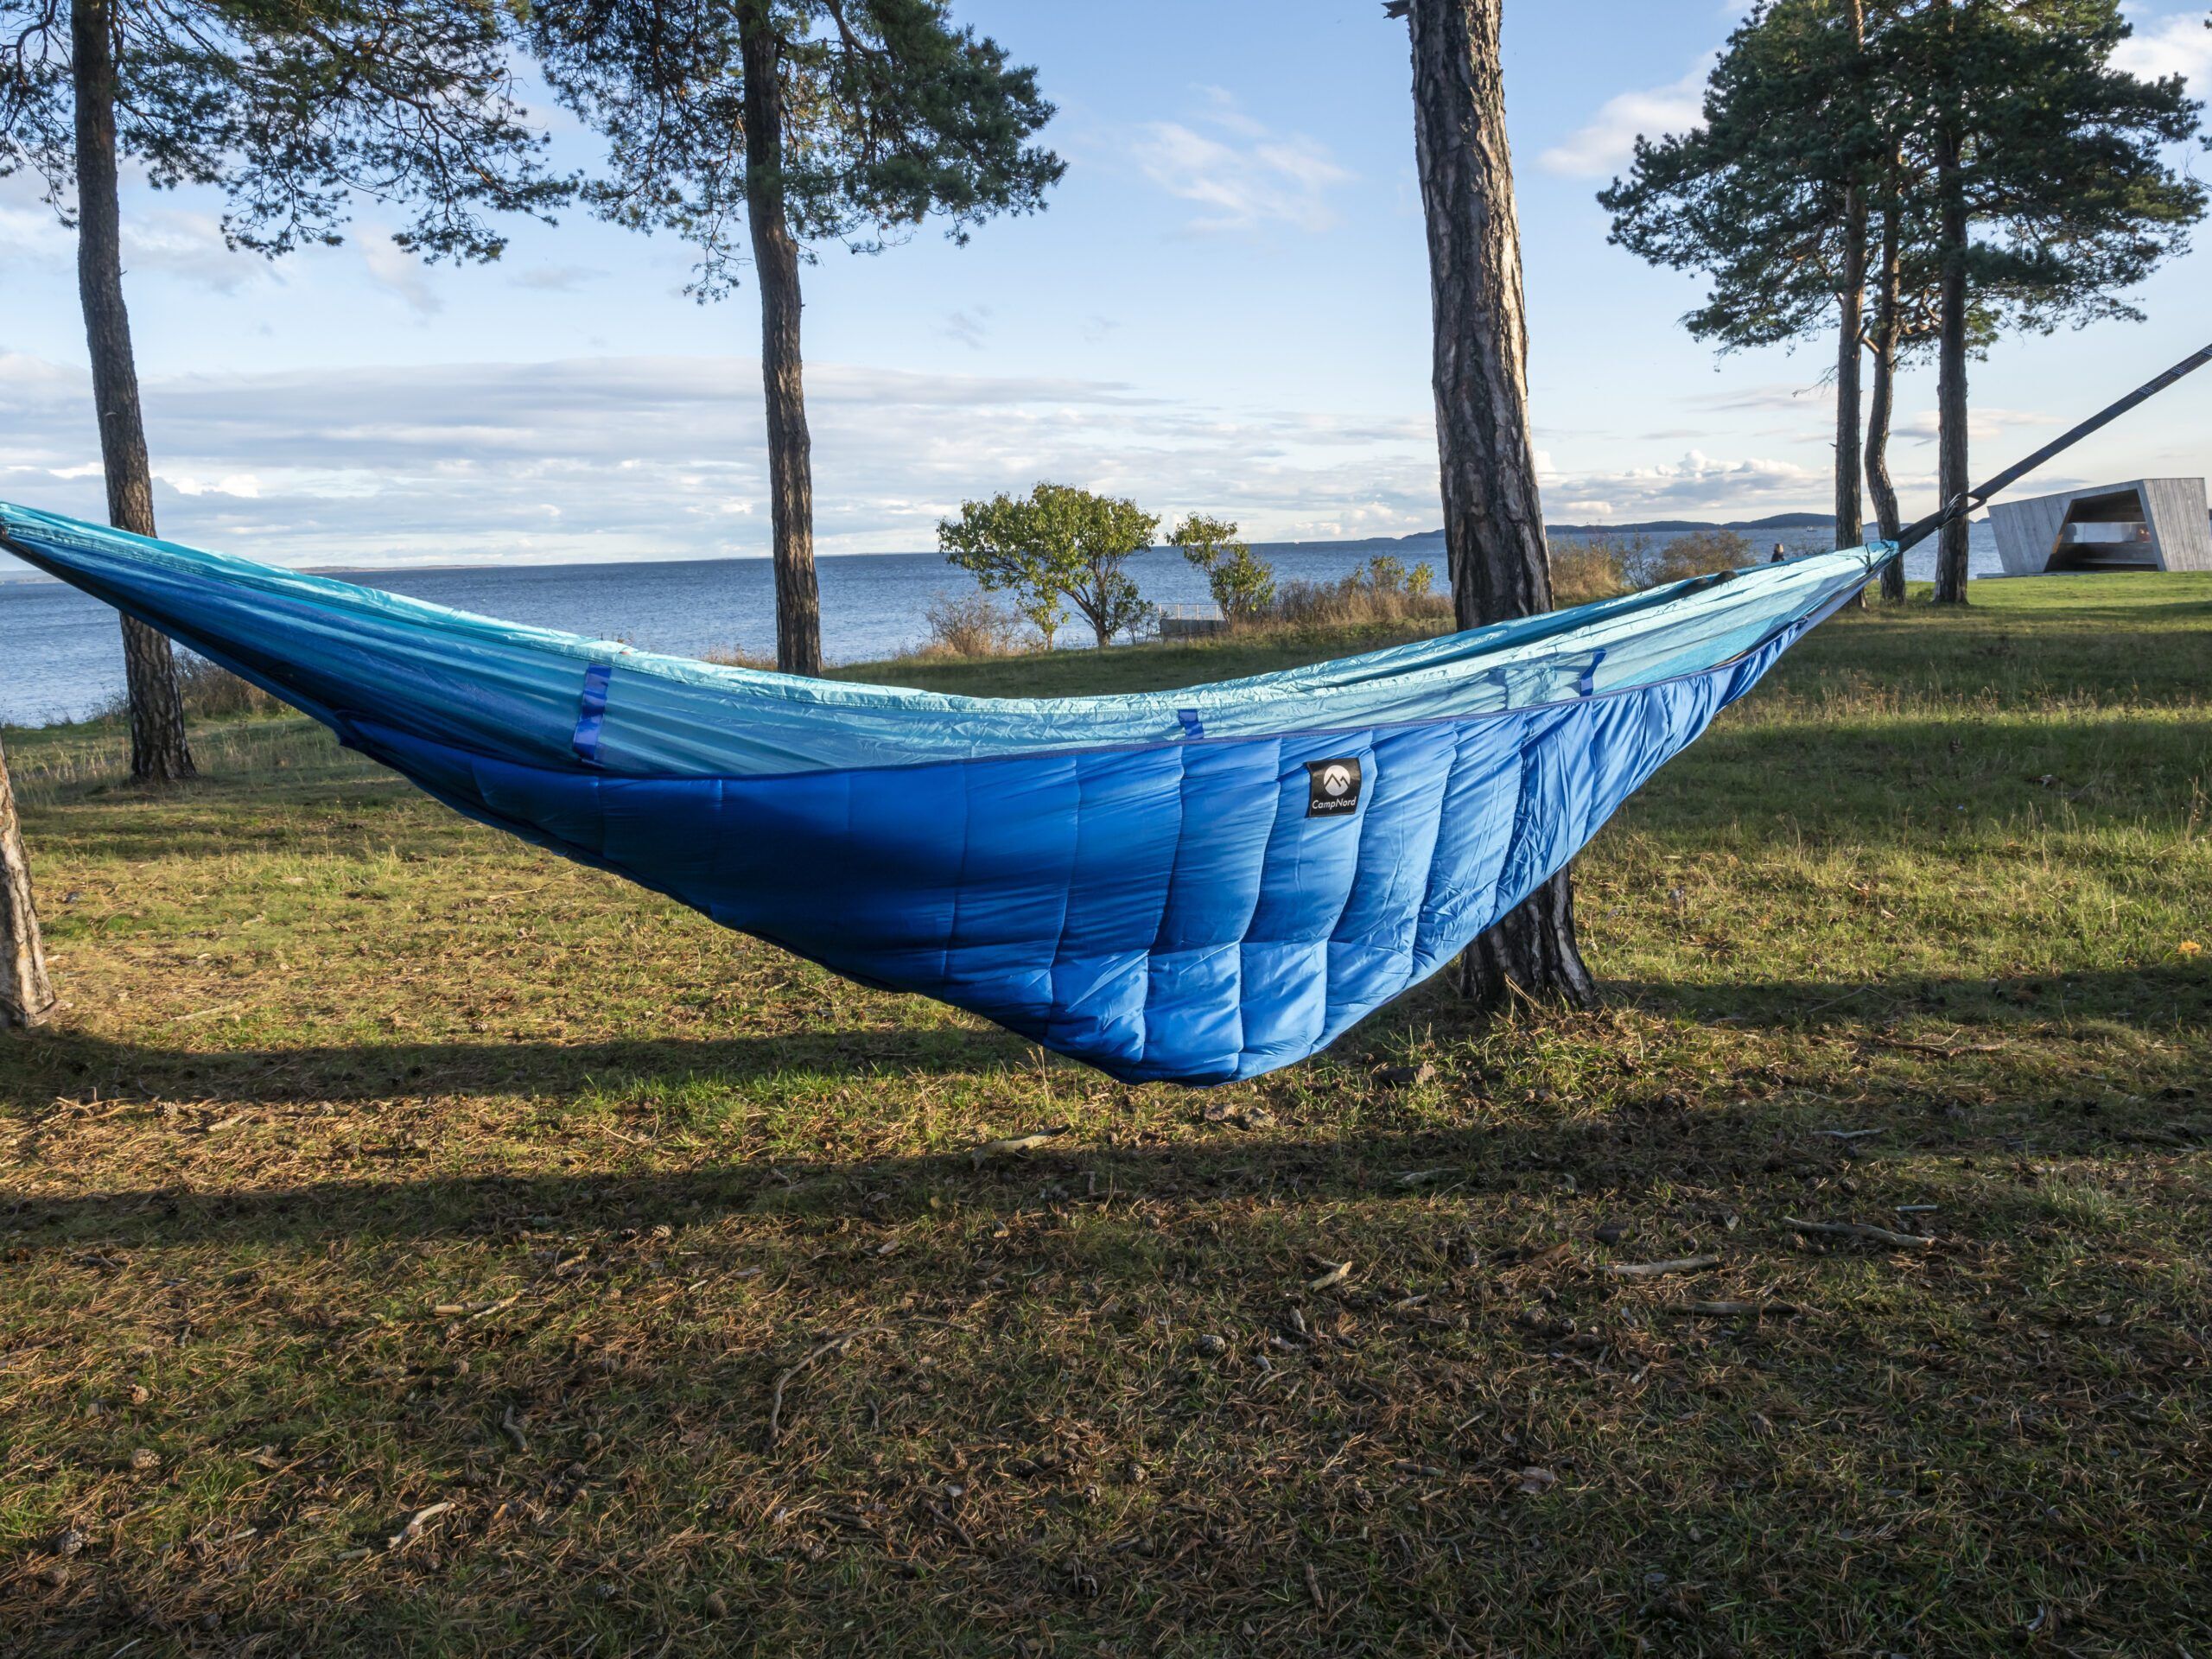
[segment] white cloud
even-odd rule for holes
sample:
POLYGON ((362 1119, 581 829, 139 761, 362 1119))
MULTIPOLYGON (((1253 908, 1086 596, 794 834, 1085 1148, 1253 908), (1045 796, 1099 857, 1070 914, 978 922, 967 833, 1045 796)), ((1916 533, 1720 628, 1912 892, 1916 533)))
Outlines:
POLYGON ((269 262, 260 255, 226 246, 217 214, 159 207, 140 210, 125 221, 123 232, 123 253, 127 273, 156 270, 228 295, 270 276, 269 262))
POLYGON ((65 265, 74 256, 74 235, 60 224, 54 207, 41 200, 37 182, 26 174, 19 173, 0 180, 0 270, 15 264, 40 264, 65 265))
POLYGON ((972 350, 980 352, 986 348, 987 320, 990 315, 990 307, 977 307, 974 312, 955 311, 947 316, 942 330, 944 334, 967 346, 972 350))
MULTIPOLYGON (((232 251, 226 245, 217 213, 173 206, 174 197, 159 195, 135 180, 129 180, 122 227, 124 265, 127 277, 158 273, 227 295, 270 277, 269 261, 249 251, 232 251)), ((62 225, 54 207, 41 199, 41 186, 29 175, 19 173, 0 181, 0 269, 12 263, 42 268, 65 282, 76 257, 76 233, 62 225)))
POLYGON ((1823 499, 1831 479, 1827 472, 1786 461, 1765 458, 1720 459, 1693 448, 1675 463, 1617 472, 1547 473, 1542 475, 1548 518, 1556 523, 1610 518, 1629 521, 1666 517, 1752 517, 1776 511, 1800 508, 1823 499))
POLYGON ((1623 171, 1630 161, 1636 138, 1685 132, 1701 124, 1703 90, 1716 54, 1708 54, 1679 80, 1660 86, 1620 93, 1605 102, 1590 121, 1559 145, 1545 149, 1538 156, 1539 166, 1549 173, 1574 177, 1611 177, 1623 171))
POLYGON ((569 264, 542 264, 516 270, 510 280, 517 286, 547 292, 574 292, 593 282, 606 277, 610 273, 599 268, 569 264))
POLYGON ((2140 76, 2157 78, 2177 74, 2185 77, 2192 94, 2202 98, 2212 90, 2212 29, 2206 26, 2209 20, 2195 9, 2154 21, 2145 18, 2139 5, 2123 8, 2136 32, 2114 52, 2114 65, 2140 76))
POLYGON ((1239 111, 1227 94, 1211 91, 1212 110, 1192 117, 1196 125, 1178 122, 1152 123, 1142 128, 1131 152, 1147 177, 1172 195, 1197 204, 1204 210, 1189 227, 1200 232, 1249 232, 1276 224, 1311 232, 1326 230, 1338 222, 1328 194, 1355 176, 1332 159, 1326 147, 1305 136, 1278 134, 1239 111))
POLYGON ((259 481, 254 475, 248 474, 233 474, 213 480, 200 480, 187 475, 156 473, 156 480, 186 496, 221 495, 241 499, 257 499, 262 493, 259 481))
MULTIPOLYGON (((757 363, 747 358, 629 357, 189 375, 149 379, 144 387, 162 524, 183 539, 283 563, 326 566, 487 560, 564 561, 761 554, 767 545, 766 467, 757 363)), ((1433 428, 1426 409, 1394 416, 1234 407, 1150 397, 1122 382, 1045 376, 924 375, 817 363, 808 372, 819 537, 824 553, 925 550, 960 500, 1051 478, 1135 497, 1157 511, 1221 512, 1262 541, 1338 539, 1428 531, 1440 522, 1433 428)), ((1745 516, 1821 505, 1830 485, 1824 467, 1693 449, 1671 464, 1618 471, 1595 470, 1554 449, 1541 458, 1545 505, 1554 522, 1745 516)), ((83 371, 0 348, 0 497, 98 518, 97 442, 83 371)), ((1923 448, 1901 444, 1900 480, 1923 448)))
MULTIPOLYGON (((766 550, 766 458, 757 362, 743 358, 602 358, 531 363, 430 364, 149 379, 144 394, 162 528, 188 540, 287 563, 317 564, 496 559, 547 560, 755 554, 766 550)), ((808 372, 818 525, 824 552, 911 550, 933 546, 935 524, 965 498, 1053 479, 1238 518, 1255 537, 1281 540, 1431 529, 1438 515, 1433 434, 1424 419, 1379 420, 1306 410, 1256 412, 1148 397, 1118 382, 1043 377, 926 376, 817 363, 808 372)), ((82 371, 0 352, 0 497, 95 517, 99 512, 95 435, 82 371)))
POLYGON ((387 232, 377 227, 362 226, 355 237, 366 271, 373 282, 392 292, 419 316, 429 316, 442 309, 443 299, 431 288, 425 269, 418 258, 400 248, 387 232))
MULTIPOLYGON (((2043 412, 1971 404, 1967 424, 1971 442, 1994 442, 2011 428, 2056 426, 2059 417, 2043 412)), ((1929 409, 1893 423, 1894 436, 1912 442, 1932 442, 1939 436, 1940 424, 1937 411, 1929 409)))

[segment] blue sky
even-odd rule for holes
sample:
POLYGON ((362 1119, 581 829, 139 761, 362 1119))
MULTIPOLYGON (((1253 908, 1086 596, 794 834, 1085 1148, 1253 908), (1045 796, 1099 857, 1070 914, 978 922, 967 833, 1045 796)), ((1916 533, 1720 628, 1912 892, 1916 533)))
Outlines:
MULTIPOLYGON (((1151 511, 1224 512, 1268 540, 1407 533, 1440 522, 1428 373, 1428 295, 1413 154, 1405 32, 1370 0, 1123 0, 1111 7, 960 0, 956 13, 1033 64, 1061 112, 1047 135, 1070 167, 1046 214, 988 225, 963 248, 930 232, 872 258, 828 247, 804 276, 819 544, 824 553, 923 549, 961 499, 1052 478, 1134 495, 1151 511)), ((128 192, 130 294, 166 532, 289 563, 588 559, 765 553, 768 535, 753 291, 703 308, 683 297, 688 251, 569 214, 558 227, 518 226, 506 258, 488 267, 423 269, 391 246, 389 213, 365 204, 346 245, 270 263, 222 249, 212 196, 128 192)), ((1507 75, 1530 302, 1534 416, 1553 521, 1743 515, 1827 505, 1829 343, 1717 359, 1679 330, 1699 288, 1609 247, 1593 192, 1624 163, 1630 137, 1692 120, 1703 68, 1740 10, 1705 0, 1520 0, 1508 8, 1507 75)), ((0 496, 97 517, 101 497, 69 238, 20 178, 0 182, 0 496)), ((2150 321, 2005 341, 1974 376, 1976 470, 1990 470, 2203 342, 2212 263, 2212 230, 2137 296, 2150 321)), ((2024 491, 2099 476, 2212 471, 2212 373, 2081 448, 2024 491)), ((2141 3, 2129 61, 2212 88, 2212 43, 2202 6, 2141 3)), ((1929 505, 1933 375, 1904 388, 1895 463, 1910 514, 1929 505)), ((563 156, 588 160, 588 137, 553 118, 563 156)))

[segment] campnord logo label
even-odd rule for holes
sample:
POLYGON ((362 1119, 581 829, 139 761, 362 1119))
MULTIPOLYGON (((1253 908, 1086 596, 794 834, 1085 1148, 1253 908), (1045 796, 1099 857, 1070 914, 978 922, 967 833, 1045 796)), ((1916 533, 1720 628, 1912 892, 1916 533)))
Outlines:
POLYGON ((1308 817, 1351 814, 1357 810, 1363 779, 1361 760, 1349 757, 1305 763, 1309 774, 1308 817))

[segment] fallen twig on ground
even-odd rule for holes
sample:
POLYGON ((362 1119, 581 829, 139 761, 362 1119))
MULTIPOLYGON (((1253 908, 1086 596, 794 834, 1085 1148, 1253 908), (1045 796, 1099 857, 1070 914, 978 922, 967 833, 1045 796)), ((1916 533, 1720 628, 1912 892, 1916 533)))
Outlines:
POLYGON ((1066 1133, 1069 1126, 1063 1124, 1029 1134, 995 1140, 980 1145, 971 1151, 971 1160, 978 1166, 990 1156, 1014 1154, 1033 1150, 1066 1133))
POLYGON ((388 1548, 394 1551, 403 1548, 420 1536, 422 1528, 426 1522, 454 1508, 454 1501, 443 1501, 415 1511, 397 1533, 390 1536, 387 1541, 388 1548))
POLYGON ((1875 1033, 1870 1033, 1857 1039, 1863 1044, 1931 1054, 1940 1057, 1949 1057, 1971 1053, 2002 1052, 2006 1046, 2001 1043, 1942 1045, 1889 1037, 1875 1033))
POLYGON ((765 1452, 773 1452, 779 1438, 781 1409, 787 1385, 795 1378, 826 1356, 841 1355, 861 1336, 879 1332, 886 1327, 868 1325, 828 1338, 778 1375, 773 1384, 763 1448, 765 1452))
POLYGON ((1646 1279, 1656 1278, 1674 1274, 1701 1271, 1719 1267, 1722 1259, 1716 1255, 1698 1256, 1637 1263, 1607 1263, 1604 1271, 1617 1277, 1646 1279))
POLYGON ((1784 1217, 1783 1225, 1800 1233, 1859 1237, 1902 1249, 1927 1249, 1937 1242, 1931 1236, 1904 1233, 1870 1224, 1853 1223, 1823 1223, 1784 1217))

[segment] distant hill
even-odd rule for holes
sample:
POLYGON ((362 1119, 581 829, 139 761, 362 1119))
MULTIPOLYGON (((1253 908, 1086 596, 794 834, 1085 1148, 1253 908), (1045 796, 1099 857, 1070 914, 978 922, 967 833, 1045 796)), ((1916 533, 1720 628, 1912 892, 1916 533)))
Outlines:
POLYGON ((1833 523, 1833 514, 1801 512, 1772 515, 1753 520, 1721 523, 1686 520, 1649 521, 1636 523, 1547 525, 1548 533, 1614 533, 1682 532, 1720 530, 1744 532, 1825 528, 1833 523))
MULTIPOLYGON (((1749 521, 1660 520, 1617 524, 1547 524, 1547 535, 1575 535, 1667 533, 1724 530, 1746 533, 1823 528, 1832 523, 1832 514, 1802 512, 1777 514, 1749 521)), ((1338 541, 1301 541, 1254 543, 1255 551, 1261 554, 1325 550, 1341 552, 1402 553, 1441 551, 1445 532, 1440 528, 1395 537, 1379 537, 1338 541)))

